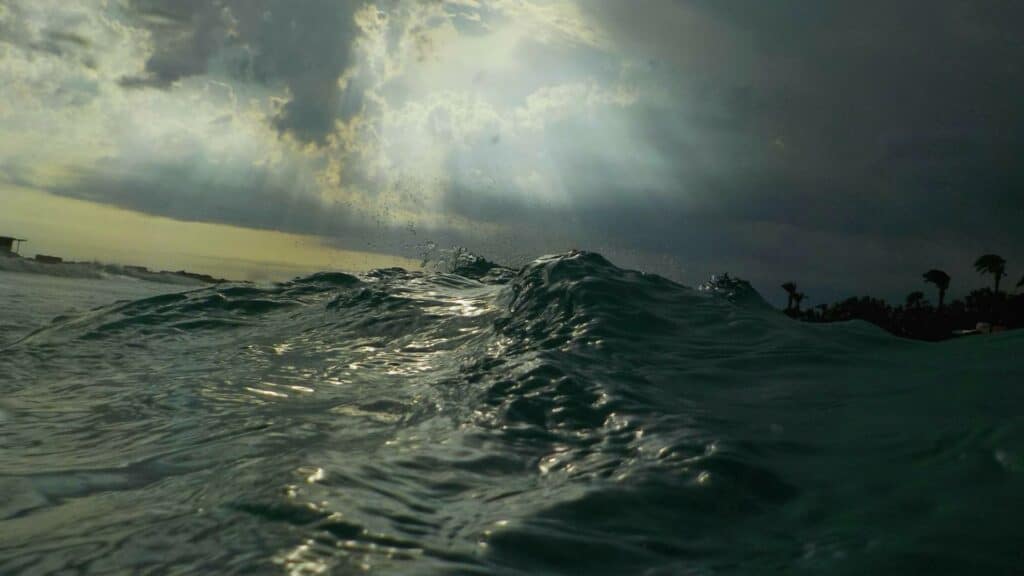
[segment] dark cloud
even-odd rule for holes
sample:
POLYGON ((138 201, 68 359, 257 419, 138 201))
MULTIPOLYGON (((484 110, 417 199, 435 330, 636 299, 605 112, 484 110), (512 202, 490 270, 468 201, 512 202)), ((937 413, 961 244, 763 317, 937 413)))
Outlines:
MULTIPOLYGON (((53 194, 119 207, 138 212, 189 222, 202 222, 322 237, 325 244, 344 249, 365 250, 414 258, 421 257, 421 246, 431 242, 440 246, 494 246, 494 257, 506 258, 524 251, 502 243, 489 243, 489 231, 486 227, 444 222, 431 228, 397 218, 388 204, 325 198, 316 180, 316 172, 323 167, 322 162, 293 158, 268 166, 253 166, 248 158, 225 159, 213 156, 198 142, 188 142, 161 157, 155 157, 147 151, 130 157, 127 153, 106 157, 90 166, 73 169, 65 183, 45 187, 53 194)), ((40 187, 36 175, 19 162, 0 161, 0 178, 19 185, 40 187)), ((543 248, 543 244, 534 242, 526 245, 533 257, 543 248)), ((419 190, 405 190, 407 196, 418 194, 419 190)), ((161 144, 151 143, 154 148, 161 148, 161 144)))
MULTIPOLYGON (((725 230, 740 227, 737 236, 716 247, 723 267, 733 268, 768 241, 757 230, 785 230, 789 241, 763 256, 780 272, 799 262, 805 267, 789 273, 822 286, 844 277, 844 284, 887 285, 895 267, 909 267, 897 276, 905 283, 919 267, 963 265, 961 250, 993 250, 1024 257, 1024 166, 1017 160, 1024 151, 1024 46, 1016 26, 1024 16, 1024 4, 1008 1, 977 3, 946 0, 924 4, 907 1, 823 2, 781 1, 773 2, 692 0, 635 5, 610 1, 581 3, 643 72, 637 81, 670 91, 676 102, 641 102, 630 121, 665 157, 675 157, 674 172, 663 184, 679 198, 644 220, 645 231, 616 230, 623 243, 639 245, 656 229, 679 241, 688 238, 671 224, 715 222, 725 230), (822 237, 836 238, 835 254, 821 247, 822 237), (840 254, 846 270, 833 265, 840 254)), ((682 244, 675 249, 686 263, 701 256, 682 244)), ((637 204, 625 199, 611 213, 621 214, 637 204)))
MULTIPOLYGON (((787 0, 578 1, 578 6, 608 41, 590 45, 541 33, 519 40, 505 69, 466 69, 476 97, 496 112, 473 127, 457 97, 442 105, 418 92, 425 82, 414 73, 378 79, 356 61, 358 0, 132 0, 127 7, 129 21, 150 31, 153 45, 142 76, 122 79, 124 87, 168 88, 190 76, 211 75, 288 91, 271 124, 300 143, 326 144, 338 125, 363 115, 368 139, 381 138, 386 115, 421 105, 433 108, 422 122, 432 128, 407 139, 444 157, 440 207, 422 203, 423 212, 439 209, 453 221, 420 234, 502 256, 573 247, 596 248, 640 265, 670 254, 661 269, 692 283, 723 269, 770 287, 794 278, 816 299, 869 289, 900 290, 931 266, 969 273, 972 254, 991 251, 1024 263, 1024 111, 1024 47, 1019 30, 1024 4, 1010 0, 962 1, 865 0, 858 2, 787 0), (568 85, 635 92, 632 103, 589 102, 593 92, 573 92, 565 110, 531 111, 530 99, 548 88, 568 85), (543 182, 535 188, 525 176, 535 172, 543 182)), ((79 175, 82 182, 55 191, 186 220, 201 220, 330 236, 341 245, 360 247, 370 238, 401 250, 407 227, 385 213, 371 214, 325 203, 300 183, 312 177, 300 167, 271 169, 216 165, 202 158, 168 159, 156 151, 151 163, 99 165, 79 175)), ((412 49, 410 62, 435 58, 434 20, 411 22, 412 3, 377 1, 390 50, 412 49)), ((91 45, 70 26, 51 26, 34 36, 17 26, 17 3, 13 17, 0 21, 0 41, 55 55, 89 52, 91 45)), ((455 2, 439 8, 458 32, 479 41, 517 16, 515 12, 455 2)), ((393 184, 418 194, 415 176, 405 184, 353 151, 341 160, 343 185, 362 187, 371 201, 393 184)), ((399 156, 406 134, 390 134, 387 170, 420 165, 399 156)))
POLYGON ((286 87, 288 99, 273 119, 273 125, 283 134, 289 134, 304 143, 324 144, 337 123, 357 115, 362 109, 360 93, 343 91, 338 82, 351 63, 353 42, 357 32, 353 14, 365 4, 360 0, 135 0, 130 4, 131 18, 152 32, 153 52, 146 63, 145 76, 122 78, 122 86, 167 88, 182 78, 208 73, 214 58, 226 60, 227 71, 239 79, 286 87))
POLYGON ((336 121, 344 121, 361 111, 360 93, 342 93, 338 81, 350 63, 356 28, 353 16, 356 10, 364 4, 360 1, 318 0, 299 2, 280 0, 268 2, 258 12, 250 1, 238 0, 244 8, 234 7, 232 12, 237 16, 240 41, 250 42, 253 50, 252 71, 256 78, 264 80, 278 79, 286 84, 291 96, 273 122, 281 132, 291 134, 301 141, 323 143, 334 128, 336 121))
POLYGON ((379 229, 373 214, 364 213, 342 204, 324 202, 311 185, 308 170, 294 167, 227 169, 200 154, 174 159, 156 159, 131 162, 110 157, 90 168, 79 168, 73 176, 73 184, 50 187, 51 192, 65 196, 122 207, 131 210, 185 221, 227 224, 250 228, 329 236, 353 249, 380 240, 384 231, 379 229))
POLYGON ((152 87, 165 88, 182 78, 206 73, 209 59, 222 48, 226 40, 230 15, 226 7, 219 2, 204 0, 133 0, 129 5, 133 19, 147 28, 152 36, 153 50, 146 62, 146 75, 138 77, 124 77, 121 82, 124 87, 152 87))

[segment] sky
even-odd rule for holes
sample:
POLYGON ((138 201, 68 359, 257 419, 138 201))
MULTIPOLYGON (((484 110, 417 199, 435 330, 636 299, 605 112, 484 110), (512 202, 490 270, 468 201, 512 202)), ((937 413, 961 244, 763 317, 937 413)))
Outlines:
POLYGON ((920 273, 938 267, 953 275, 952 295, 987 284, 970 266, 977 256, 993 251, 1006 257, 1012 285, 1024 270, 1024 42, 1019 32, 1024 5, 1014 0, 857 0, 174 0, 0 0, 0 234, 29 237, 25 251, 228 274, 245 279, 279 278, 324 268, 415 267, 430 246, 461 246, 508 265, 572 248, 599 251, 620 265, 656 272, 691 285, 723 271, 749 280, 775 302, 785 299, 777 285, 795 280, 813 304, 864 292, 894 298, 924 287, 920 273))

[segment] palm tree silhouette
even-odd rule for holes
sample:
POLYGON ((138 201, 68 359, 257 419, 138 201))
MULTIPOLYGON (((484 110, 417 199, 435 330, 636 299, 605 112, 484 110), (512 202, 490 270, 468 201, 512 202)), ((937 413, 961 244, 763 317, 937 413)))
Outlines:
POLYGON ((923 277, 926 282, 931 283, 937 287, 939 291, 938 309, 943 309, 945 295, 949 287, 951 279, 949 275, 941 270, 933 269, 923 274, 923 277))
POLYGON ((805 299, 805 294, 801 292, 793 294, 792 298, 795 305, 795 311, 799 313, 800 309, 801 302, 805 299))
POLYGON ((979 274, 992 274, 994 277, 994 293, 998 295, 1000 281, 1005 275, 1005 260, 1000 256, 993 254, 987 254, 978 258, 975 263, 975 267, 979 274))
POLYGON ((908 309, 914 309, 919 308, 924 298, 924 293, 920 291, 914 291, 907 295, 906 300, 906 305, 908 309))
POLYGON ((797 288, 796 284, 790 281, 785 283, 781 285, 781 288, 787 292, 788 298, 787 304, 786 311, 792 310, 797 288))

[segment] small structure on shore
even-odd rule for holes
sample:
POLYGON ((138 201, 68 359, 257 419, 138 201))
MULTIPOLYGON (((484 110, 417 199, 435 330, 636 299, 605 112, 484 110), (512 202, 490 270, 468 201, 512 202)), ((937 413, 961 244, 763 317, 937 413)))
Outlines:
POLYGON ((17 255, 20 248, 20 244, 28 240, 11 237, 0 236, 0 256, 12 256, 17 255))
POLYGON ((58 264, 63 263, 63 259, 60 257, 40 254, 36 254, 34 258, 37 262, 48 264, 58 264))

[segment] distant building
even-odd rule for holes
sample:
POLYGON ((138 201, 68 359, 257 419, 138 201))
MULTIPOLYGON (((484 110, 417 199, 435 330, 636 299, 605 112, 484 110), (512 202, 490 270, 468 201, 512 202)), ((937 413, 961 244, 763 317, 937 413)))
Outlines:
POLYGON ((38 262, 46 264, 59 264, 63 262, 63 258, 59 257, 40 254, 36 254, 34 258, 38 262))
POLYGON ((25 239, 13 238, 15 237, 0 236, 0 256, 10 256, 17 255, 21 243, 26 241, 25 239))

